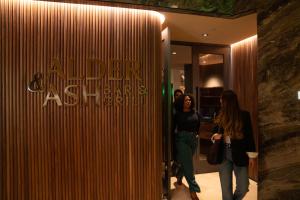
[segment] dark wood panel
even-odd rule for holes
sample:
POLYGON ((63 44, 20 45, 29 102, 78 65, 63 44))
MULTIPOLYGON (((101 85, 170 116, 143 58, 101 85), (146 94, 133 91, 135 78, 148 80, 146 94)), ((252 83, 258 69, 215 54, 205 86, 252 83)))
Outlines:
POLYGON ((1 199, 68 199, 72 200, 105 199, 160 199, 161 193, 161 23, 157 13, 150 11, 49 2, 0 0, 0 51, 0 85, 1 89, 0 158, 1 187, 0 192, 1 199), (26 88, 36 89, 33 80, 39 71, 43 76, 41 92, 31 92, 26 88), (95 95, 97 90, 100 92, 98 106, 95 95), (51 84, 57 90, 58 98, 51 88, 51 84), (114 96, 109 106, 109 95, 114 96), (69 93, 65 92, 66 88, 71 85, 69 93), (99 80, 91 80, 98 75, 99 80), (50 98, 47 102, 47 96, 50 91, 50 98), (59 99, 63 105, 58 107, 59 99), (147 93, 142 93, 146 87, 147 93), (43 106, 46 100, 47 105, 43 106))

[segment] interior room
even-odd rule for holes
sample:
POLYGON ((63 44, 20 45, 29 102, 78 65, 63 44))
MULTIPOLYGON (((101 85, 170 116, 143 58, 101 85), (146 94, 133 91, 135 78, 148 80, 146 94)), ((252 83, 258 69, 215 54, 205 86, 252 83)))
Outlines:
MULTIPOLYGON (((171 39, 171 63, 170 67, 171 75, 171 87, 173 91, 179 89, 186 93, 193 93, 196 100, 196 108, 202 115, 198 148, 194 156, 194 168, 198 183, 205 182, 203 191, 199 195, 200 199, 220 199, 221 188, 214 186, 219 185, 218 174, 218 166, 208 164, 206 160, 206 155, 211 142, 210 138, 212 129, 214 125, 213 121, 220 108, 220 96, 223 90, 229 88, 238 90, 243 109, 250 109, 253 114, 253 120, 255 120, 255 114, 256 110, 254 102, 245 102, 243 96, 246 90, 245 85, 252 87, 249 92, 255 93, 257 89, 253 77, 249 77, 250 81, 241 78, 247 74, 252 74, 256 67, 256 40, 257 28, 256 21, 257 15, 255 13, 231 19, 175 13, 163 13, 166 19, 164 25, 169 28, 171 39), (237 64, 237 58, 241 63, 237 64), (207 188, 215 188, 210 190, 207 188)), ((171 178, 171 199, 188 199, 189 193, 187 188, 176 185, 176 177, 171 178)), ((257 199, 257 165, 254 170, 249 172, 250 180, 250 191, 244 199, 253 200, 257 199)), ((256 143, 257 141, 257 131, 256 133, 256 143)))

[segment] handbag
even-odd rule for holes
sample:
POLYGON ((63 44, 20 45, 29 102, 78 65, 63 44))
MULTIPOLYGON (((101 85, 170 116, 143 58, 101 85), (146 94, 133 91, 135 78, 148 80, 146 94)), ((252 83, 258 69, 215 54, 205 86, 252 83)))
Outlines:
MULTIPOLYGON (((207 162, 212 165, 214 165, 221 164, 222 160, 222 148, 221 139, 217 140, 215 140, 211 145, 209 148, 209 150, 207 154, 207 162)), ((220 126, 218 129, 218 134, 220 131, 220 126)))
POLYGON ((215 142, 211 144, 211 147, 210 145, 209 150, 207 154, 207 162, 212 165, 214 165, 221 164, 222 160, 221 151, 222 149, 221 144, 221 140, 215 140, 215 142))

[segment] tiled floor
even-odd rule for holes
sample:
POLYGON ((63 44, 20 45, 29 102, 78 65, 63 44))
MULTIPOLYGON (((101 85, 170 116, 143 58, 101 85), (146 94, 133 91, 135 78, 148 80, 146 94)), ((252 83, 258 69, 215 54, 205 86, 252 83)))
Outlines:
MULTIPOLYGON (((221 190, 218 173, 205 173, 207 174, 202 174, 196 175, 196 180, 198 184, 199 184, 201 189, 201 193, 197 193, 200 200, 221 200, 221 190)), ((173 183, 177 182, 176 181, 176 178, 172 178, 171 181, 171 194, 172 200, 190 200, 189 191, 187 183, 184 178, 183 180, 183 185, 179 186, 173 183)), ((257 200, 257 183, 251 180, 250 181, 249 191, 247 194, 244 199, 245 200, 257 200)), ((235 184, 233 187, 235 188, 235 184)))

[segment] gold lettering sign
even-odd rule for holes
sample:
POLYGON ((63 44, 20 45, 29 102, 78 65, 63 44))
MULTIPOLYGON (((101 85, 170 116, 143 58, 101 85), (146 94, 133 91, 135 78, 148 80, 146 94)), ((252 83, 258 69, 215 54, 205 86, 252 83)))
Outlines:
POLYGON ((100 80, 104 77, 105 73, 105 66, 103 62, 98 59, 88 59, 87 63, 86 80, 100 80), (94 73, 91 72, 94 70, 95 70, 95 72, 98 70, 98 74, 98 75, 91 76, 93 75, 91 74, 97 74, 97 73, 94 73))
POLYGON ((67 80, 73 81, 71 80, 77 81, 77 80, 81 81, 79 80, 84 80, 84 77, 79 77, 77 72, 76 71, 75 63, 74 58, 70 58, 68 59, 67 74, 67 80))
POLYGON ((50 70, 49 68, 48 73, 49 78, 53 73, 55 75, 56 74, 62 78, 65 79, 66 77, 64 73, 63 72, 61 64, 59 60, 55 58, 50 66, 50 70))
POLYGON ((54 86, 50 84, 50 86, 48 90, 47 95, 43 104, 43 106, 47 106, 48 101, 54 101, 56 102, 58 106, 62 106, 62 103, 57 91, 54 87, 54 86), (54 96, 51 96, 52 95, 54 96))
POLYGON ((43 77, 42 73, 38 73, 34 74, 32 82, 31 80, 27 88, 30 92, 42 92, 44 91, 44 87, 42 83, 43 77))
POLYGON ((79 97, 78 93, 71 92, 70 90, 73 88, 77 90, 78 90, 79 86, 77 85, 69 85, 65 87, 64 92, 66 95, 67 96, 71 98, 72 100, 73 98, 73 103, 65 102, 63 103, 67 106, 74 106, 78 104, 79 102, 79 97))
POLYGON ((45 77, 40 71, 34 74, 33 78, 28 85, 28 91, 33 92, 46 93, 45 100, 44 98, 43 107, 48 106, 52 102, 58 106, 65 106, 70 107, 78 105, 87 105, 93 101, 98 106, 102 104, 106 106, 119 106, 132 104, 137 105, 143 104, 145 96, 148 95, 148 88, 143 84, 143 80, 141 77, 141 73, 142 67, 138 61, 126 60, 112 59, 105 63, 99 59, 95 58, 87 58, 84 75, 78 73, 78 68, 76 68, 74 58, 69 58, 67 61, 68 65, 65 74, 60 59, 54 58, 49 66, 49 67, 45 77), (66 82, 66 84, 63 91, 58 91, 53 82, 55 77, 66 82), (115 81, 125 81, 128 83, 118 82, 122 84, 112 84, 115 81), (110 81, 105 85, 101 85, 104 79, 110 81), (132 82, 138 83, 134 88, 130 83, 132 82), (71 80, 73 84, 68 84, 71 80))
POLYGON ((100 93, 98 88, 97 87, 94 93, 88 93, 86 87, 86 85, 83 85, 82 92, 83 90, 83 96, 84 104, 88 105, 87 104, 87 97, 95 97, 95 99, 96 105, 100 105, 100 93))

